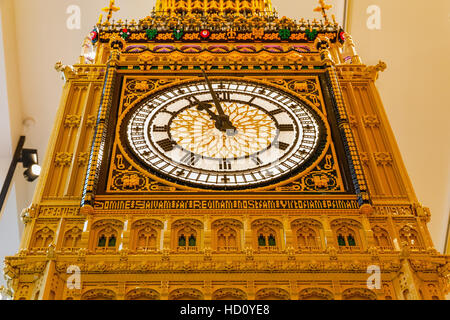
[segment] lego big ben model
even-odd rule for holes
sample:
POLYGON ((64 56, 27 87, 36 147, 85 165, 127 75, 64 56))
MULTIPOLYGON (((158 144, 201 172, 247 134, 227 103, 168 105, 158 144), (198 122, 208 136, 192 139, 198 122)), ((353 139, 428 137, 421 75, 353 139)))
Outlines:
POLYGON ((304 21, 278 17, 269 0, 158 0, 151 15, 139 21, 112 21, 112 14, 119 9, 113 0, 84 45, 80 62, 74 66, 57 65, 66 81, 43 172, 31 205, 22 215, 26 227, 18 255, 7 258, 5 270, 14 299, 113 300, 221 300, 225 299, 246 300, 377 300, 444 299, 449 289, 449 257, 436 252, 427 228, 431 213, 417 201, 375 85, 378 73, 387 67, 382 61, 376 66, 363 65, 351 37, 326 13, 330 7, 321 0, 318 9, 324 20, 304 21), (369 277, 380 276, 371 286, 369 277))

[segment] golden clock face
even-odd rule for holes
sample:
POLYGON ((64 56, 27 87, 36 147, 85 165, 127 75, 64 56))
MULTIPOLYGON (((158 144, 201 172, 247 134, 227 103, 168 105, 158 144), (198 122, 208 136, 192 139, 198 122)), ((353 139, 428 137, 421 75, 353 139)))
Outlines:
POLYGON ((257 83, 242 80, 208 80, 191 82, 158 92, 130 111, 125 120, 126 142, 132 153, 149 173, 177 184, 201 189, 228 190, 254 189, 274 184, 298 174, 316 160, 326 140, 326 135, 322 119, 311 108, 297 98, 281 90, 257 83))

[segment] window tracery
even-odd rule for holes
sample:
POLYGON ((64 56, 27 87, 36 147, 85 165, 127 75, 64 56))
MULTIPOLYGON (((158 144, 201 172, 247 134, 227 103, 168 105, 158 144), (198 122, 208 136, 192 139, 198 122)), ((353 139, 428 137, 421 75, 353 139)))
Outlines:
POLYGON ((203 228, 203 223, 197 220, 184 219, 175 221, 172 225, 172 229, 175 237, 174 241, 175 245, 177 251, 186 252, 195 252, 199 250, 200 244, 200 239, 201 231, 203 228))
POLYGON ((331 222, 331 227, 334 233, 337 244, 340 252, 359 252, 362 248, 362 242, 360 236, 360 231, 362 227, 358 221, 350 219, 339 219, 331 222))
POLYGON ((296 248, 300 251, 320 251, 322 247, 321 242, 321 238, 320 233, 322 229, 322 226, 320 222, 310 219, 300 219, 292 222, 291 227, 294 232, 296 248))
POLYGON ((161 221, 155 220, 146 219, 137 221, 132 224, 130 242, 130 247, 131 251, 141 253, 157 251, 160 245, 160 237, 161 231, 164 226, 161 221))
POLYGON ((117 251, 117 249, 119 242, 119 232, 123 227, 122 221, 114 220, 100 220, 94 224, 92 228, 93 232, 92 233, 93 237, 91 241, 91 249, 98 253, 102 252, 109 253, 117 251))
POLYGON ((383 228, 377 225, 373 228, 373 234, 376 246, 378 247, 383 251, 390 251, 394 249, 393 246, 391 238, 388 232, 383 228))
POLYGON ((38 251, 45 251, 52 242, 53 242, 54 238, 54 231, 47 227, 44 227, 35 233, 34 240, 32 246, 32 248, 38 251))
POLYGON ((62 246, 63 251, 67 251, 79 247, 82 235, 82 230, 76 226, 65 232, 63 243, 62 246))
POLYGON ((217 251, 222 252, 235 252, 240 250, 241 233, 243 226, 241 222, 233 219, 223 219, 212 222, 212 226, 213 234, 214 234, 213 241, 213 246, 217 251))
POLYGON ((408 246, 413 250, 418 250, 423 249, 423 244, 420 238, 419 234, 415 229, 408 225, 407 225, 400 229, 399 234, 401 242, 404 246, 405 244, 408 246))
POLYGON ((271 219, 260 219, 262 220, 257 220, 252 223, 252 227, 254 234, 255 246, 258 251, 271 251, 273 252, 281 250, 281 239, 282 225, 279 221, 271 219))

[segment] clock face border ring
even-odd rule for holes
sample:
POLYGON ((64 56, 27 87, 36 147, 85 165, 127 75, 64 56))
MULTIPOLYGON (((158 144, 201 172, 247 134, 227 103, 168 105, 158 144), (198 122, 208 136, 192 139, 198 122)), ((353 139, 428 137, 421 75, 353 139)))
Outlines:
POLYGON ((285 185, 300 178, 310 172, 313 168, 317 166, 324 157, 330 145, 330 134, 331 130, 325 115, 315 106, 310 102, 295 92, 286 88, 270 82, 233 76, 212 76, 211 81, 236 81, 240 82, 253 83, 257 86, 267 87, 276 91, 280 91, 285 95, 290 95, 299 100, 306 106, 318 122, 320 128, 318 142, 314 150, 309 157, 299 167, 264 185, 248 186, 241 187, 237 186, 233 186, 229 188, 222 186, 211 187, 211 188, 185 183, 181 184, 180 182, 165 175, 145 169, 148 165, 130 150, 128 144, 124 138, 128 121, 133 110, 137 109, 150 98, 173 87, 177 87, 192 83, 196 83, 203 82, 198 78, 190 78, 179 81, 175 81, 166 85, 157 88, 144 94, 126 108, 118 118, 116 130, 116 139, 118 147, 126 159, 132 165, 143 174, 158 182, 164 183, 182 190, 193 191, 233 192, 246 191, 262 191, 285 185))

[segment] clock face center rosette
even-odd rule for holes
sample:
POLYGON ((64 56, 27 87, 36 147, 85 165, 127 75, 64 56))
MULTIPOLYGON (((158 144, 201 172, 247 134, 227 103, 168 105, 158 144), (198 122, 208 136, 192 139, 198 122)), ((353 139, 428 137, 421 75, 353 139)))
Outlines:
POLYGON ((121 147, 130 161, 142 172, 181 187, 209 190, 241 190, 258 189, 283 183, 309 171, 323 156, 329 130, 324 116, 320 111, 289 92, 264 83, 238 78, 211 78, 209 87, 204 81, 185 81, 153 93, 143 101, 130 108, 119 118, 121 147))

